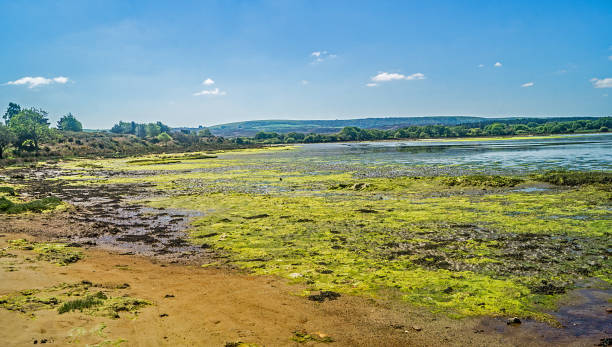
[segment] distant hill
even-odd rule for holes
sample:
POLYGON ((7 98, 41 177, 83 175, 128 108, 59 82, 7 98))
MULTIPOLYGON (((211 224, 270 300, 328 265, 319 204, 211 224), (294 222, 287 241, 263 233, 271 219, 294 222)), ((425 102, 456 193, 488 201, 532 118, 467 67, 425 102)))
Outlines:
POLYGON ((365 129, 392 129, 416 125, 445 125, 449 126, 468 123, 473 123, 487 121, 487 118, 479 117, 451 116, 437 116, 433 117, 401 117, 379 118, 370 118, 335 120, 262 120, 228 123, 209 127, 210 131, 217 136, 233 137, 238 136, 252 136, 261 131, 270 132, 287 133, 292 132, 326 134, 336 133, 346 126, 353 126, 365 129))

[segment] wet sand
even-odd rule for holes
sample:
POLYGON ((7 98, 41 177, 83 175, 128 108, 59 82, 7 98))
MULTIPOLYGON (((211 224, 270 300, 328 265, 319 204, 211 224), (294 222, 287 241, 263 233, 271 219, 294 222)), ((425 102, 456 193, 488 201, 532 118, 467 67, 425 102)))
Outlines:
MULTIPOLYGON (((35 320, 23 313, 0 310, 0 340, 4 346, 21 346, 43 341, 57 345, 79 345, 115 342, 123 340, 122 346, 173 346, 182 345, 223 346, 229 342, 242 342, 268 346, 282 346, 301 345, 291 339, 296 331, 305 331, 311 334, 323 334, 332 338, 334 346, 427 346, 456 345, 490 346, 499 345, 530 346, 561 345, 592 346, 600 342, 596 337, 578 338, 547 333, 541 338, 531 325, 508 327, 502 319, 451 319, 409 306, 399 301, 347 296, 321 303, 310 301, 299 295, 302 288, 298 285, 288 285, 285 280, 263 276, 253 276, 233 270, 208 268, 163 262, 154 259, 93 249, 83 249, 86 258, 73 264, 62 266, 40 261, 20 263, 19 259, 32 258, 28 251, 10 251, 18 256, 14 271, 0 271, 0 295, 24 289, 44 288, 63 282, 71 283, 86 280, 96 283, 129 283, 128 295, 152 301, 153 305, 141 309, 137 316, 126 315, 116 319, 92 316, 77 312, 60 314, 55 310, 37 311, 35 320)), ((8 239, 23 238, 34 239, 29 235, 4 233, 0 240, 0 247, 6 247, 8 239)), ((326 345, 326 343, 311 342, 307 345, 326 345)))

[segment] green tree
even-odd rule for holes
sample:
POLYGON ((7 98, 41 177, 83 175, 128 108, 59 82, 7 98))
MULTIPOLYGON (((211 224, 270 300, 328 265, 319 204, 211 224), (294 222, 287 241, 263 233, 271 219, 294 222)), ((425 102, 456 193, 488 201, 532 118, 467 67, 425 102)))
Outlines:
POLYGON ((82 130, 82 126, 81 122, 76 119, 71 113, 68 113, 68 114, 62 117, 57 123, 57 128, 60 130, 64 131, 68 131, 81 132, 82 130))
POLYGON ((172 137, 165 132, 163 132, 157 136, 157 138, 160 142, 165 143, 166 143, 171 140, 172 140, 172 137))
POLYGON ((17 103, 10 102, 8 107, 7 110, 3 116, 3 117, 7 126, 10 121, 10 119, 21 111, 21 109, 20 105, 16 104, 17 103))
POLYGON ((25 109, 12 117, 9 123, 9 128, 14 134, 16 138, 15 143, 16 146, 23 149, 39 149, 39 144, 43 141, 51 136, 47 114, 45 111, 32 108, 28 109, 25 109))
POLYGON ((160 125, 153 123, 149 123, 145 125, 145 131, 146 137, 151 137, 149 138, 156 137, 162 133, 160 125))
POLYGON ((203 137, 211 137, 213 136, 209 129, 207 128, 202 128, 202 129, 198 131, 198 136, 203 137))
POLYGON ((15 140, 15 136, 11 130, 6 126, 2 124, 0 124, 0 159, 4 158, 3 157, 4 150, 15 140))

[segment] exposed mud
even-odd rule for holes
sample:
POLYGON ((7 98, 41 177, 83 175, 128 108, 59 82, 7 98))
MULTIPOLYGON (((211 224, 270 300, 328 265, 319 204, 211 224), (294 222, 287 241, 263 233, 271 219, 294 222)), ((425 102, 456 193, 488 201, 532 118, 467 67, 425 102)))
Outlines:
MULTIPOLYGON (((193 245, 186 241, 186 232, 191 218, 201 215, 200 212, 151 208, 135 202, 154 197, 160 193, 153 190, 146 184, 125 184, 79 185, 77 181, 51 180, 58 177, 73 175, 73 173, 54 168, 44 167, 13 170, 8 182, 12 184, 25 184, 24 188, 20 191, 20 195, 35 198, 54 196, 76 207, 66 214, 66 222, 75 233, 61 235, 71 242, 127 253, 159 257, 167 261, 180 262, 207 261, 203 259, 213 257, 212 251, 193 245)), ((115 175, 118 173, 95 171, 96 175, 103 176, 115 175)))

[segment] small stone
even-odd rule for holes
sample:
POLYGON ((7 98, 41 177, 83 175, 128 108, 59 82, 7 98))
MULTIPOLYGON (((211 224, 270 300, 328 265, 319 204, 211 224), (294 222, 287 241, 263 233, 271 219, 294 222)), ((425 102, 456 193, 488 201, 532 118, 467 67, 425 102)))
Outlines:
POLYGON ((163 318, 164 317, 168 317, 168 314, 167 313, 163 313, 163 314, 158 315, 163 318))
POLYGON ((612 307, 608 307, 606 310, 607 313, 612 313, 612 307))
POLYGON ((288 275, 288 277, 293 278, 297 278, 302 277, 302 274, 298 273, 292 273, 288 275))
POLYGON ((521 320, 517 317, 512 317, 514 318, 509 318, 506 323, 509 325, 514 325, 521 324, 521 320))
POLYGON ((413 326, 412 325, 412 329, 416 331, 420 331, 423 329, 419 326, 415 326, 417 325, 413 326))

